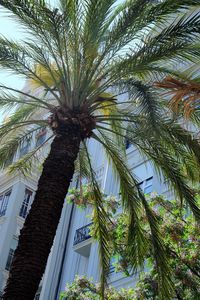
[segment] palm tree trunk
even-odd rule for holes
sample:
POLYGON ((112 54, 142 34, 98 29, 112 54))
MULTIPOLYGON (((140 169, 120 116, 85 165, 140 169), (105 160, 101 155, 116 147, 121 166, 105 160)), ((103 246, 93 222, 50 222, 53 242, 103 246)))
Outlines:
POLYGON ((79 150, 80 142, 80 136, 75 132, 71 132, 66 136, 56 136, 52 143, 50 152, 43 166, 43 171, 38 183, 38 187, 32 207, 27 217, 19 238, 19 243, 14 256, 13 262, 11 267, 10 274, 3 296, 3 300, 33 300, 42 276, 44 272, 47 261, 59 221, 65 197, 74 173, 74 164, 79 150))

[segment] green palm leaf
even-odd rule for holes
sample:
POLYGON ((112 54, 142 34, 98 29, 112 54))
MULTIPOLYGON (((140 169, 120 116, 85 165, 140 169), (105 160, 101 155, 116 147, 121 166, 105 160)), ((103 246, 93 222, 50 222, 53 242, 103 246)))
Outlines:
POLYGON ((90 167, 91 183, 92 189, 94 196, 93 212, 93 216, 94 228, 95 236, 97 236, 99 244, 100 267, 101 269, 101 295, 103 300, 104 298, 104 287, 107 281, 106 277, 107 277, 109 269, 110 255, 111 257, 110 250, 108 240, 108 236, 109 236, 106 225, 108 221, 107 218, 108 218, 103 205, 103 199, 97 182, 95 178, 95 173, 93 169, 92 168, 90 158, 85 144, 84 143, 86 154, 87 152, 87 157, 88 163, 90 167))

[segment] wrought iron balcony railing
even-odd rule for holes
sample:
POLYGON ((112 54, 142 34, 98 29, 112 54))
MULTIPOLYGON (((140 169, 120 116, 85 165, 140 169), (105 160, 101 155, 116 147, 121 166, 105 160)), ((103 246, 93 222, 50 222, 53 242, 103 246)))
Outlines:
POLYGON ((93 224, 91 223, 88 224, 76 230, 76 232, 74 238, 74 242, 73 244, 74 246, 90 238, 91 238, 90 231, 90 226, 93 224))

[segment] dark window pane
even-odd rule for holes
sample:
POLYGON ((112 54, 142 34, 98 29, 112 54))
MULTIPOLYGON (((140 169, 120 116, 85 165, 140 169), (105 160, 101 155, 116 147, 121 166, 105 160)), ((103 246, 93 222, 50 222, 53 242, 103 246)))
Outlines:
POLYGON ((144 188, 144 194, 148 194, 152 192, 152 185, 149 186, 144 188))
POLYGON ((128 149, 131 145, 130 141, 127 139, 126 138, 125 143, 126 149, 128 149))
POLYGON ((7 261, 5 269, 9 271, 11 266, 14 255, 15 250, 11 249, 10 249, 7 261))
POLYGON ((19 156, 20 158, 28 153, 29 147, 29 143, 28 142, 26 143, 20 147, 20 151, 19 156))
POLYGON ((13 154, 13 156, 6 160, 5 163, 5 167, 7 167, 12 164, 14 156, 13 154))
POLYGON ((32 194, 32 191, 31 191, 27 189, 26 188, 24 198, 20 211, 19 215, 23 218, 26 218, 28 211, 31 198, 32 194))
POLYGON ((4 194, 0 196, 0 216, 4 216, 6 213, 7 208, 9 199, 10 197, 11 191, 9 191, 4 194))

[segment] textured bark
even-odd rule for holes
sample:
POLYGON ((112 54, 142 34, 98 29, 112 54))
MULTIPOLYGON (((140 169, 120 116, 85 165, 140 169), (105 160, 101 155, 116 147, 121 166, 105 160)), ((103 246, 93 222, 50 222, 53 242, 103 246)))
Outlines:
POLYGON ((72 130, 66 135, 57 135, 52 143, 49 155, 44 163, 43 171, 38 183, 38 187, 32 207, 27 217, 19 238, 18 248, 16 249, 7 284, 3 297, 4 300, 33 300, 42 276, 44 272, 46 264, 60 218, 64 200, 74 172, 74 163, 78 153, 81 138, 77 131, 72 130))

